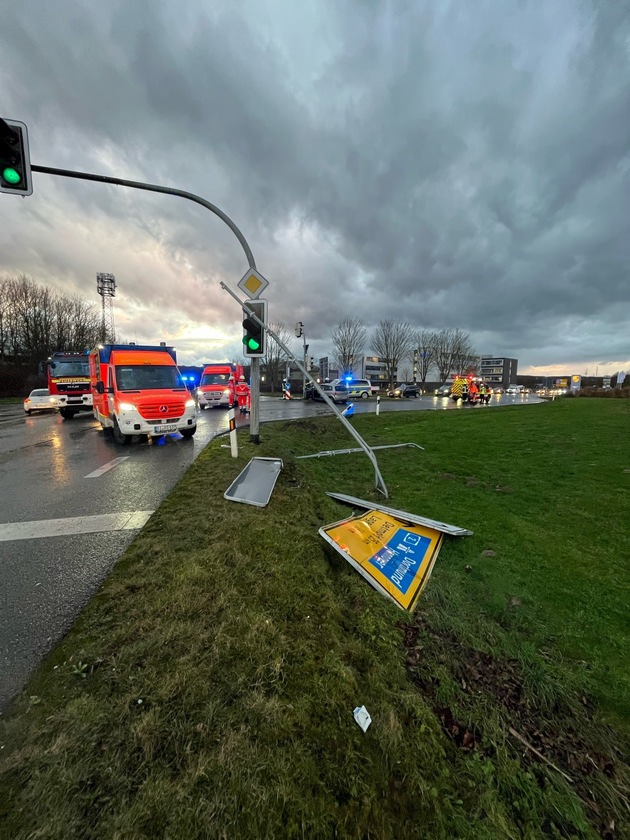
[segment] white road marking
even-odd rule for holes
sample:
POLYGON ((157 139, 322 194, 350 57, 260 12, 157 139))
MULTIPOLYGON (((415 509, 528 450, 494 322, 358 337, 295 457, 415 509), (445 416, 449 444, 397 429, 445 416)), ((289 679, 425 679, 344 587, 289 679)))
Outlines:
POLYGON ((0 541, 20 540, 64 536, 111 531, 141 529, 146 523, 154 511, 134 511, 107 514, 56 519, 0 524, 0 541))
POLYGON ((103 466, 97 469, 91 473, 85 476, 85 478, 94 478, 99 477, 111 469, 129 458, 131 456, 122 456, 114 459, 103 466))

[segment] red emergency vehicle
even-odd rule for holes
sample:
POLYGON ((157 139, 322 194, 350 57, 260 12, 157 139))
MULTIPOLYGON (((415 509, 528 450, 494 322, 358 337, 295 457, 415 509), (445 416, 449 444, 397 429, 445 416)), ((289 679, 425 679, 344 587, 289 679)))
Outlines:
POLYGON ((191 438, 196 432, 196 406, 177 369, 175 348, 166 346, 122 345, 104 345, 94 349, 89 355, 89 367, 93 396, 93 413, 105 432, 112 432, 117 444, 128 444, 134 434, 157 437, 178 431, 186 438, 191 438))
POLYGON ((204 367, 197 392, 200 408, 205 409, 209 407, 220 406, 231 408, 237 406, 236 386, 241 376, 244 376, 243 366, 239 364, 227 363, 211 363, 204 367))
POLYGON ((91 411, 93 406, 89 372, 88 350, 83 352, 55 352, 42 364, 46 369, 49 390, 50 396, 55 398, 55 405, 64 419, 71 419, 77 413, 83 411, 91 411))

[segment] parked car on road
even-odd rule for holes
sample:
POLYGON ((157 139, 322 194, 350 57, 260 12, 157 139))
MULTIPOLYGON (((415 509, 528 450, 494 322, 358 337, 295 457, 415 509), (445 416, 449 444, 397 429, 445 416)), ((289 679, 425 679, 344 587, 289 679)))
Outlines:
POLYGON ((400 383, 395 385, 393 389, 389 391, 389 397, 397 398, 408 397, 413 397, 417 398, 419 395, 419 390, 417 385, 415 384, 400 383))
POLYGON ((499 386, 494 388, 493 391, 494 394, 503 394, 505 393, 505 389, 503 387, 499 386))
MULTIPOLYGON (((321 383, 319 386, 333 402, 342 404, 346 403, 349 395, 348 390, 342 383, 338 382, 332 383, 321 383)), ((319 392, 315 389, 313 385, 309 383, 306 387, 305 398, 308 399, 323 401, 319 392)))
POLYGON ((57 408, 57 401, 55 397, 51 397, 48 389, 34 389, 24 401, 24 411, 29 415, 37 411, 55 411, 57 408))
POLYGON ((442 385, 440 388, 436 389, 435 394, 438 397, 449 397, 451 393, 451 385, 442 385))

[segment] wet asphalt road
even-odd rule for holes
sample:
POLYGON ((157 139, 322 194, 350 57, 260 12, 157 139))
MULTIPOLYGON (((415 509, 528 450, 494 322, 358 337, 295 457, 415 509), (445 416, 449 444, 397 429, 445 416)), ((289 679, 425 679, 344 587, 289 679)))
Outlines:
MULTIPOLYGON (((177 436, 165 437, 161 445, 138 442, 122 448, 104 436, 90 413, 65 421, 57 414, 24 415, 21 405, 0 406, 0 524, 81 517, 97 514, 155 510, 195 458, 217 433, 227 430, 227 410, 215 409, 199 412, 197 435, 186 442, 177 436), (95 476, 90 475, 120 458, 110 469, 95 476)), ((112 530, 106 532, 16 540, 0 540, 0 713, 5 709, 46 653, 57 643, 137 533, 133 530, 112 530)), ((446 399, 430 397, 402 400, 381 399, 380 412, 430 410, 484 410, 506 404, 530 404, 540 402, 536 397, 502 397, 492 399, 490 406, 464 407, 446 399)), ((299 418, 330 413, 326 405, 319 402, 286 401, 262 397, 260 421, 299 418)), ((375 412, 375 400, 354 400, 355 413, 375 412)), ((237 425, 246 425, 248 420, 237 413, 237 425)))

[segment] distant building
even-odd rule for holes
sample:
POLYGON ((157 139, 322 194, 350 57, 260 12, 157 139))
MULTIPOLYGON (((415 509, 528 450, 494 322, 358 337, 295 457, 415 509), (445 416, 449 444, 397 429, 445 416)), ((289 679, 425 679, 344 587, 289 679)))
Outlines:
POLYGON ((389 384, 388 380, 386 364, 383 359, 375 356, 363 356, 353 367, 353 373, 356 378, 365 379, 369 380, 373 385, 377 385, 382 388, 389 384))
POLYGON ((518 360, 516 359, 492 356, 481 356, 478 375, 486 382, 494 387, 507 387, 511 384, 517 384, 517 376, 518 360))

